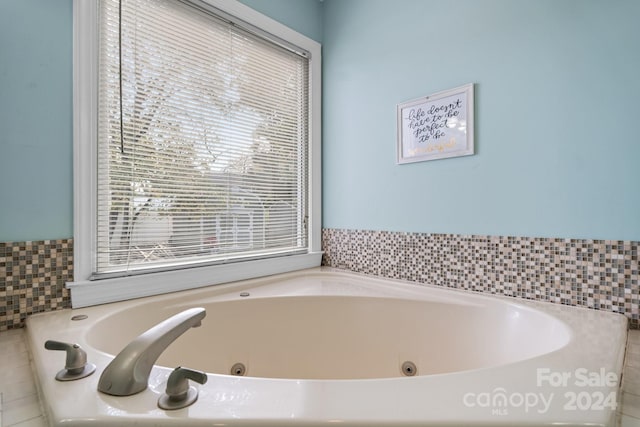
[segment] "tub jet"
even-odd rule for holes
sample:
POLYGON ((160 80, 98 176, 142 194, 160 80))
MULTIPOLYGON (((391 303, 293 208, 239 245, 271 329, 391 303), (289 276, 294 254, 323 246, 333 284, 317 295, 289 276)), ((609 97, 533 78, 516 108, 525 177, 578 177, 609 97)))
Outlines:
POLYGON ((409 361, 405 361, 402 365, 401 369, 404 376, 415 376, 417 373, 417 368, 415 364, 413 362, 409 361))
POLYGON ((240 363, 236 363, 231 367, 230 374, 236 376, 244 376, 246 373, 246 368, 244 364, 240 363))

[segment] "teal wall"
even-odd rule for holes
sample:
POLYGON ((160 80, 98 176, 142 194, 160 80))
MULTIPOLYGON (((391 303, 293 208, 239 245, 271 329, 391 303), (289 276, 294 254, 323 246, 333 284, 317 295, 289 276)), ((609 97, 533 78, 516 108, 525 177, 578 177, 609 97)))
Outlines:
POLYGON ((0 0, 0 241, 16 241, 65 238, 72 236, 72 58, 72 0, 0 0))
POLYGON ((324 0, 324 54, 323 227, 419 232, 640 240, 640 135, 637 124, 640 117, 640 1, 634 0, 481 0, 324 0), (395 165, 396 104, 472 82, 476 84, 476 156, 401 165, 395 165))
MULTIPOLYGON (((640 64, 640 2, 633 0, 529 0, 525 1, 499 0, 394 0, 242 0, 246 4, 323 43, 324 78, 323 193, 325 227, 425 232, 640 240, 640 140, 635 124, 640 114, 640 81, 636 77, 640 64), (471 82, 476 83, 476 156, 403 165, 395 165, 395 104, 471 82)), ((0 231, 0 242, 72 237, 72 0, 0 0, 0 231)))
POLYGON ((312 39, 321 43, 323 38, 323 3, 319 0, 238 0, 246 5, 312 39))

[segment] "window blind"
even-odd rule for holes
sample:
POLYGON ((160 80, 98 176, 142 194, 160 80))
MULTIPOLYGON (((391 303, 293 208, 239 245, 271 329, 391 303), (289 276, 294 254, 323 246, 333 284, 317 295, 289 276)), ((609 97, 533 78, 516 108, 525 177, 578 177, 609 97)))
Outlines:
POLYGON ((276 43, 263 38, 209 11, 186 2, 169 0, 101 0, 100 5, 99 88, 96 263, 93 278, 194 266, 205 263, 218 263, 307 252, 307 206, 309 75, 307 57, 276 43))

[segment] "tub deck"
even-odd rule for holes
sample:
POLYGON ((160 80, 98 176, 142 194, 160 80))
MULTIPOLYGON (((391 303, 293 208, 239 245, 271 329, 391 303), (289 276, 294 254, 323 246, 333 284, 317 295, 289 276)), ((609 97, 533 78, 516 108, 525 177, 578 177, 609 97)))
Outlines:
MULTIPOLYGON (((168 295, 71 311, 63 311, 34 316, 28 320, 28 336, 47 414, 53 425, 64 421, 72 425, 107 426, 135 423, 142 425, 210 426, 212 422, 240 426, 294 425, 319 426, 334 421, 347 425, 387 426, 488 425, 547 425, 555 421, 567 425, 614 425, 617 404, 620 400, 618 379, 622 369, 626 335, 626 318, 620 315, 579 308, 479 295, 465 292, 366 277, 360 275, 315 269, 307 271, 168 295), (468 369, 407 377, 398 376, 361 379, 314 379, 255 377, 240 377, 210 372, 207 384, 199 386, 200 397, 192 407, 168 413, 156 407, 156 402, 166 384, 166 378, 173 367, 154 366, 147 391, 128 397, 117 397, 100 394, 96 390, 99 374, 113 357, 95 338, 87 335, 92 321, 99 326, 100 321, 143 304, 176 308, 201 305, 210 299, 217 302, 237 299, 239 292, 249 290, 254 297, 265 291, 264 298, 282 298, 320 296, 347 297, 405 298, 414 293, 425 293, 430 300, 473 307, 506 307, 514 320, 531 310, 558 320, 570 330, 567 341, 532 356, 468 369), (56 382, 53 378, 64 362, 64 357, 41 349, 46 339, 77 342, 87 351, 90 361, 97 365, 97 374, 83 380, 67 383, 56 382), (70 320, 71 314, 88 314, 88 321, 75 322, 70 320), (292 285, 290 279, 296 277, 301 280, 292 285)), ((460 331, 474 326, 461 320, 460 331)), ((517 333, 519 326, 516 321, 513 325, 517 333)), ((489 330, 484 337, 491 339, 489 330)))

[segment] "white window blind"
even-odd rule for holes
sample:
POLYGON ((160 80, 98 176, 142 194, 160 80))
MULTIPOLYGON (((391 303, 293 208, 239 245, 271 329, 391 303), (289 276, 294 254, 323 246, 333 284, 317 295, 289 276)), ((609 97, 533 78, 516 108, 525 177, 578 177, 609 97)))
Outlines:
POLYGON ((224 262, 304 253, 308 252, 307 201, 309 90, 309 62, 305 55, 257 35, 188 2, 163 0, 103 0, 100 5, 101 22, 99 47, 97 209, 96 257, 93 277, 98 278, 224 262))

